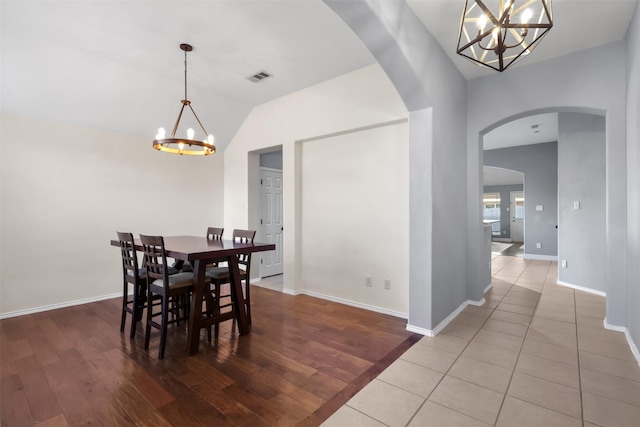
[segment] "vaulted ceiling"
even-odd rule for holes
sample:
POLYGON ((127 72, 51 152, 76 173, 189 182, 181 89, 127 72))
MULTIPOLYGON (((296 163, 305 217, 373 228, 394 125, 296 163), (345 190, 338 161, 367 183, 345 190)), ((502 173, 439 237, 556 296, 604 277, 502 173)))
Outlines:
MULTIPOLYGON (((189 99, 208 131, 216 136, 218 148, 224 149, 252 108, 268 101, 374 63, 374 59, 357 37, 321 0, 189 1, 3 1, 1 5, 2 112, 81 126, 93 127, 152 138, 160 126, 170 128, 175 121, 183 95, 184 57, 177 45, 186 41, 195 47, 188 57, 189 77, 189 99), (261 70, 272 73, 273 77, 259 83, 250 82, 247 77, 261 70)), ((624 38, 636 0, 554 0, 555 27, 531 56, 522 61, 522 65, 624 38)), ((454 54, 460 15, 464 0, 407 0, 409 4, 440 43, 463 75, 468 79, 494 72, 477 67, 454 54)))

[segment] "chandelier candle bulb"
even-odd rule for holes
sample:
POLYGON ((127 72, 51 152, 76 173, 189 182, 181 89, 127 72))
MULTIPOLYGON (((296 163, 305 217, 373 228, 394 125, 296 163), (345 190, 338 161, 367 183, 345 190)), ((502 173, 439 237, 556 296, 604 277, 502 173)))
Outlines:
POLYGON ((484 31, 484 27, 485 28, 487 23, 487 19, 486 15, 482 14, 478 19, 477 23, 478 27, 480 33, 484 31))

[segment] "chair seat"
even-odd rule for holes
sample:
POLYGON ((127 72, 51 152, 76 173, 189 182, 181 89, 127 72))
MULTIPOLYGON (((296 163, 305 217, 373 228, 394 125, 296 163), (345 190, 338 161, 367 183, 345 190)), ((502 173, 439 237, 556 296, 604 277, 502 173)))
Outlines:
MULTIPOLYGON (((229 267, 214 267, 212 268, 207 268, 205 274, 206 277, 218 282, 228 281, 229 277, 230 277, 229 272, 229 267)), ((239 272, 241 277, 239 278, 244 279, 247 273, 243 270, 241 268, 239 272)))
MULTIPOLYGON (((185 272, 181 273, 178 273, 168 276, 169 285, 168 283, 169 288, 175 289, 190 286, 193 284, 192 279, 193 275, 190 273, 185 272)), ((162 287, 163 285, 163 280, 158 279, 151 283, 155 286, 162 287)))

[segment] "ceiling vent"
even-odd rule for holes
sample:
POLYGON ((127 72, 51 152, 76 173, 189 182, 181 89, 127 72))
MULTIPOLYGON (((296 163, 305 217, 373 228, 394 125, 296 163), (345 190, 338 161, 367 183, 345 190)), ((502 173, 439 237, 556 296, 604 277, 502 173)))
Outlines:
POLYGON ((259 82, 271 77, 273 75, 263 70, 260 70, 260 71, 251 76, 247 77, 247 79, 253 82, 259 82))

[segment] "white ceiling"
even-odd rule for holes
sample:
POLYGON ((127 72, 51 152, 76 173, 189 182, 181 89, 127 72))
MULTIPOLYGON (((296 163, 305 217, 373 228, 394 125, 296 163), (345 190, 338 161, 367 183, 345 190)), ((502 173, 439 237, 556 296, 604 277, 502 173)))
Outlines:
POLYGON ((507 185, 524 184, 524 175, 523 173, 511 170, 488 166, 484 166, 483 175, 484 175, 483 184, 485 186, 507 185))
MULTIPOLYGON (((320 0, 102 1, 46 1, 2 0, 0 33, 1 45, 2 112, 77 125, 93 127, 152 138, 158 127, 170 128, 175 121, 183 94, 183 53, 177 46, 183 42, 192 44, 195 50, 189 54, 189 99, 207 130, 215 135, 218 148, 224 149, 252 108, 265 102, 373 63, 375 59, 341 19, 320 0), (275 76, 256 85, 245 78, 263 69, 275 76)), ((624 38, 636 0, 554 0, 554 27, 533 54, 521 61, 521 65, 624 38)), ((438 40, 465 77, 470 78, 495 72, 481 69, 454 54, 458 27, 464 0, 407 0, 411 6, 438 40)))
MULTIPOLYGON (((373 63, 375 59, 345 23, 321 1, 272 0, 250 1, 3 1, 1 21, 2 59, 2 112, 150 137, 150 142, 159 127, 171 129, 177 117, 184 91, 184 53, 178 47, 183 42, 193 45, 194 49, 188 56, 188 93, 194 109, 208 132, 214 134, 219 150, 226 146, 253 107, 260 104, 373 63), (274 77, 259 83, 250 82, 245 78, 261 70, 271 72, 274 77)), ((187 127, 197 128, 192 121, 180 124, 184 135, 187 127)))
POLYGON ((558 140, 558 113, 546 113, 548 114, 533 115, 509 122, 485 134, 483 138, 483 150, 489 150, 507 147, 549 142, 558 140))

